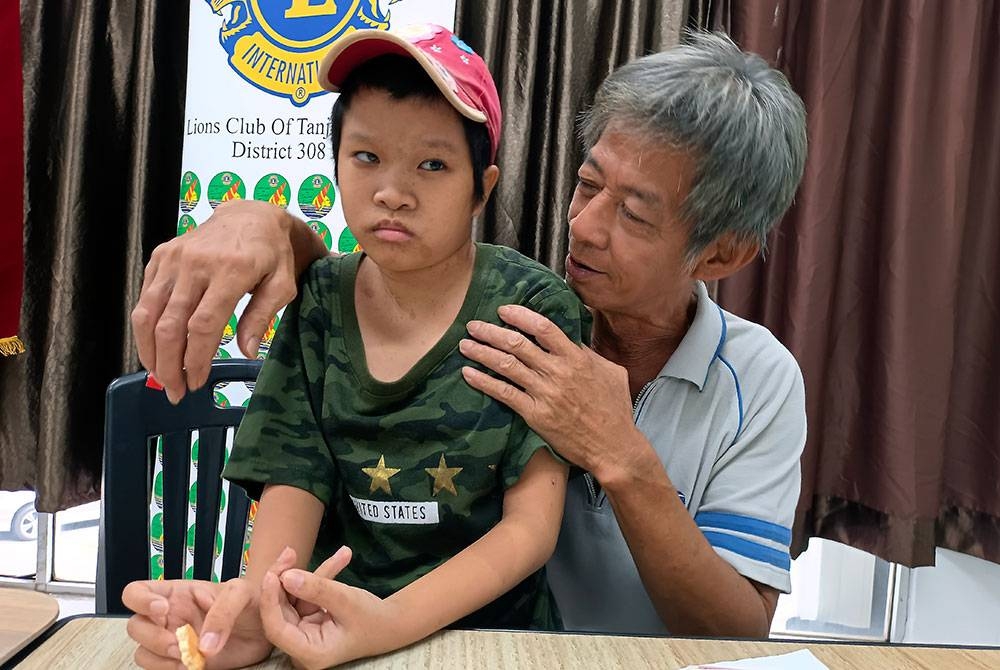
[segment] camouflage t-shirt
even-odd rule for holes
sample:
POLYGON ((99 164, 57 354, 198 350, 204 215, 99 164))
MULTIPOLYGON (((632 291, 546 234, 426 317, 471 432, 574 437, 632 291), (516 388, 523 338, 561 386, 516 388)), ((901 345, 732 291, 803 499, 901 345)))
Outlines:
MULTIPOLYGON (((467 322, 474 319, 500 324, 496 309, 505 304, 523 304, 553 320, 576 343, 589 336, 589 313, 564 281, 539 264, 507 248, 479 243, 470 285, 456 320, 429 352, 400 380, 384 384, 369 374, 354 305, 355 280, 362 253, 316 261, 305 274, 298 298, 287 308, 243 419, 224 475, 258 498, 265 484, 290 485, 312 493, 327 507, 310 565, 312 569, 344 544, 352 547, 354 559, 337 579, 385 597, 424 575, 477 540, 501 520, 504 490, 516 483, 531 456, 546 444, 512 410, 467 385, 460 368, 473 364, 457 350, 467 322)), ((527 578, 510 592, 459 622, 457 626, 552 629, 559 628, 558 616, 542 570, 527 578)))

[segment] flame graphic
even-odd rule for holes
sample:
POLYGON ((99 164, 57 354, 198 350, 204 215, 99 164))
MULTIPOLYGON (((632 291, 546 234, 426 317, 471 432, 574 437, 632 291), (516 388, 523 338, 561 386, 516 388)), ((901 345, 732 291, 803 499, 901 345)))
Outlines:
POLYGON ((267 202, 270 204, 277 205, 283 207, 287 207, 287 199, 284 195, 284 190, 288 183, 282 183, 276 191, 272 195, 267 202))
POLYGON ((192 204, 196 203, 198 199, 198 195, 196 189, 197 184, 197 180, 192 180, 192 181, 184 196, 184 202, 187 204, 192 204))
POLYGON ((233 200, 241 199, 238 189, 241 184, 241 180, 236 180, 222 198, 221 202, 227 202, 233 200))
POLYGON ((332 206, 332 204, 327 194, 331 185, 328 182, 312 201, 312 206, 317 210, 324 208, 328 208, 332 206))

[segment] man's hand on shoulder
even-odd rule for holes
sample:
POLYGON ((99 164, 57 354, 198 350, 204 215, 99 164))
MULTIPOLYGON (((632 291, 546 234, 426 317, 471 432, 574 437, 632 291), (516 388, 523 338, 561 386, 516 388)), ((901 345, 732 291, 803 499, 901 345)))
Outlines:
POLYGON ((305 225, 279 207, 256 201, 234 201, 220 205, 201 227, 156 247, 146 267, 140 297, 131 315, 140 361, 164 387, 171 402, 178 402, 186 392, 204 385, 224 329, 240 298, 248 292, 253 295, 239 322, 237 335, 240 348, 249 357, 255 356, 261 339, 273 315, 296 296, 296 277, 309 263, 327 253, 320 239, 305 225))

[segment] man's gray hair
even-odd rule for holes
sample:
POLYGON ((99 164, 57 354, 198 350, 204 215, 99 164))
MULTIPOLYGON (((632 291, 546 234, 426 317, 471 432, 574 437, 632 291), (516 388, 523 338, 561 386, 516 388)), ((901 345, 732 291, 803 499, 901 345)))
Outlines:
POLYGON ((691 188, 681 207, 681 217, 692 225, 687 258, 692 263, 703 249, 721 235, 732 232, 739 241, 755 241, 764 249, 768 232, 789 207, 803 173, 807 143, 804 105, 783 74, 757 56, 743 52, 722 33, 689 32, 687 44, 634 60, 613 72, 600 86, 591 109, 581 116, 580 134, 587 151, 593 147, 610 123, 626 132, 638 132, 646 139, 690 152, 696 165, 691 188))

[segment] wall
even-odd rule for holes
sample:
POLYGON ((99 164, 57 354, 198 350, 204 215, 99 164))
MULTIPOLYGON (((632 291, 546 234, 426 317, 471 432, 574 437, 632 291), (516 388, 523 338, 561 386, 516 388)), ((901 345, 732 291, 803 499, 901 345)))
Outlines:
POLYGON ((935 567, 917 568, 910 571, 905 621, 902 626, 902 639, 893 640, 911 643, 983 644, 1000 645, 1000 565, 947 550, 938 549, 935 567))

